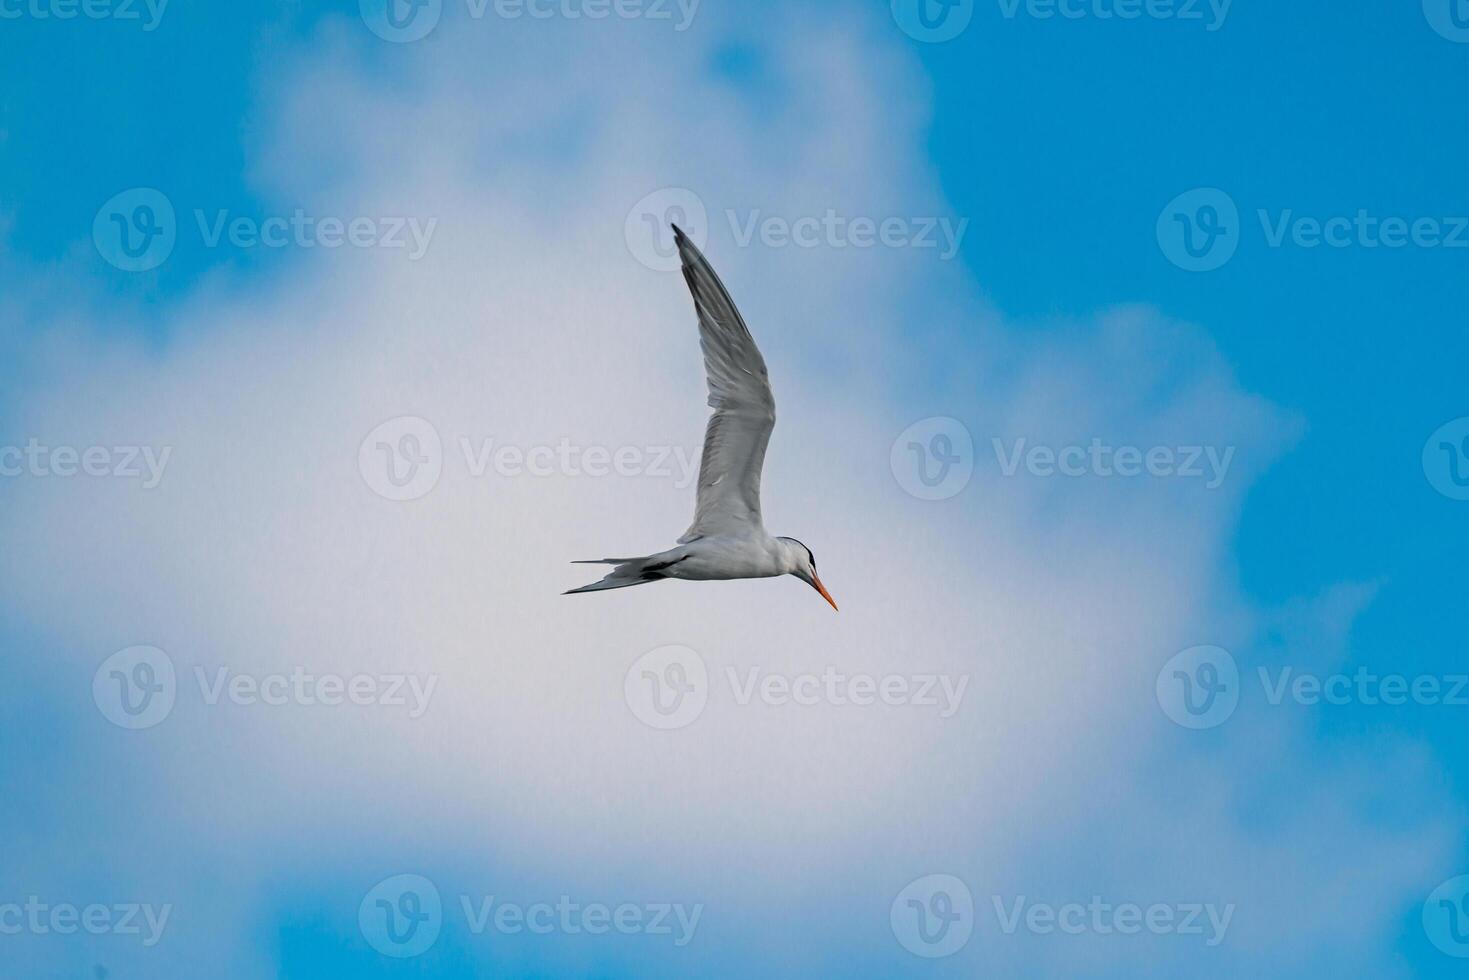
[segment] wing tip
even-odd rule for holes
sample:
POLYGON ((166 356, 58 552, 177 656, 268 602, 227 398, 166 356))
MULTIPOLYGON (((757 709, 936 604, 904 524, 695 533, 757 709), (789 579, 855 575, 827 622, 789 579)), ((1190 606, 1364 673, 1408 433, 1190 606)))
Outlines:
POLYGON ((685 270, 689 267, 692 257, 700 256, 700 252, 689 236, 676 224, 669 222, 673 231, 675 244, 684 262, 685 270))

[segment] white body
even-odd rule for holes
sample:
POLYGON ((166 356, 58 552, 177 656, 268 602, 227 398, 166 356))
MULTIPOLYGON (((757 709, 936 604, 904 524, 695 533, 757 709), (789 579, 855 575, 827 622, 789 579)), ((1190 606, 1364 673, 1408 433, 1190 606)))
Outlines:
POLYGON ((647 558, 650 563, 674 561, 663 573, 665 577, 689 580, 717 580, 770 577, 796 573, 806 562, 806 552, 803 546, 769 535, 761 529, 759 534, 723 535, 702 538, 647 558))

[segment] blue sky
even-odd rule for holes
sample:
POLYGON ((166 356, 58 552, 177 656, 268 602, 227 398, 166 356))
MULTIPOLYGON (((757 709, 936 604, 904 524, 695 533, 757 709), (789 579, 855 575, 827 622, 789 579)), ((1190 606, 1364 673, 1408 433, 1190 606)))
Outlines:
POLYGON ((1445 3, 1188 6, 1201 17, 1109 16, 1126 3, 959 2, 957 37, 929 44, 907 4, 720 3, 622 19, 569 18, 560 0, 547 18, 472 17, 454 0, 425 39, 391 44, 369 30, 372 3, 167 5, 158 20, 55 18, 59 0, 0 5, 0 445, 171 446, 158 481, 0 476, 0 654, 14 683, 0 697, 7 851, 0 902, 170 902, 173 924, 146 950, 129 936, 0 935, 28 978, 179 976, 206 949, 229 977, 826 975, 1457 976, 1469 946, 1424 927, 1440 885, 1468 872, 1469 705, 1271 702, 1264 674, 1395 675, 1450 685, 1463 668, 1462 563, 1469 503, 1450 495, 1434 432, 1469 415, 1464 375, 1469 51, 1445 3), (707 211, 703 239, 764 347, 783 410, 764 491, 814 551, 843 611, 834 622, 790 582, 634 590, 567 607, 565 559, 665 546, 685 525, 688 489, 674 478, 477 477, 455 438, 697 449, 703 410, 687 298, 627 232, 643 198, 667 214, 669 188, 688 189, 707 211), (725 668, 818 673, 829 667, 967 677, 967 703, 953 717, 740 703, 725 668), (685 949, 657 935, 477 934, 458 911, 461 895, 532 904, 565 894, 585 903, 703 903, 701 930, 685 949), (194 670, 264 676, 295 671, 438 676, 438 712, 209 703, 194 670), (1000 929, 990 901, 1088 902, 1237 905, 1225 940, 1000 929), (1179 478, 1007 476, 998 444, 1233 447, 1217 493, 1179 478), (623 674, 665 643, 700 650, 714 680, 706 716, 680 732, 649 732, 624 702, 623 674), (296 212, 418 227, 427 250, 212 244, 204 227, 221 214, 253 228, 296 212), (140 644, 165 650, 178 669, 178 707, 154 728, 123 732, 91 692, 108 656, 140 644), (919 247, 794 247, 740 227, 826 212, 960 228, 951 260, 919 247), (421 501, 382 500, 357 445, 379 422, 423 417, 445 444, 443 481, 421 501), (177 245, 156 269, 109 265, 92 235, 105 201, 136 188, 157 188, 177 213, 177 245), (357 914, 377 882, 413 873, 444 895, 443 933, 423 954, 385 957, 357 914), (955 875, 973 892, 975 938, 943 958, 913 955, 889 909, 929 874, 955 875), (1162 686, 1179 651, 1217 644, 1238 664, 1239 708, 1198 732, 1172 723, 1162 686), (957 431, 931 418, 960 420, 974 481, 935 501, 897 472, 910 422, 920 443, 957 431), (1234 205, 1222 265, 1188 272, 1164 232, 1204 213, 1171 203, 1201 188, 1234 205), (1442 244, 1368 247, 1358 217, 1425 227, 1442 244), (1298 219, 1343 223, 1343 246, 1311 245, 1298 219))

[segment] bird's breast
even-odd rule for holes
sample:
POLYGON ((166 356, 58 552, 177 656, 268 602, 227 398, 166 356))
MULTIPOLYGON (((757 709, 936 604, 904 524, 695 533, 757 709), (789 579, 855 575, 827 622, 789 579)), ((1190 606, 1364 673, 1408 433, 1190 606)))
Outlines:
POLYGON ((688 557, 669 570, 675 577, 694 580, 709 580, 769 577, 783 573, 774 554, 756 538, 712 537, 699 539, 688 546, 688 557))

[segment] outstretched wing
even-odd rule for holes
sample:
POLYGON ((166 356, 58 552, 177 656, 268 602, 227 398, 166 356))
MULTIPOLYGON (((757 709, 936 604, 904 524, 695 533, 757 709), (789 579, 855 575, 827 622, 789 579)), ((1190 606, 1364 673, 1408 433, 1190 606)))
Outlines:
POLYGON ((764 360, 730 296, 708 262, 678 226, 673 227, 685 277, 693 297, 698 317, 709 391, 708 404, 715 410, 708 423, 703 449, 694 522, 679 541, 685 543, 706 535, 744 533, 761 528, 760 479, 766 450, 775 420, 775 406, 764 360))

